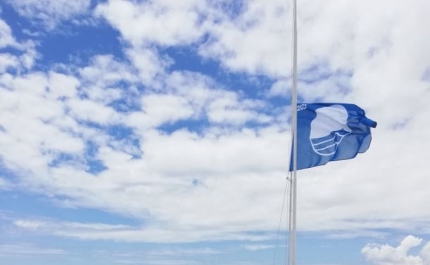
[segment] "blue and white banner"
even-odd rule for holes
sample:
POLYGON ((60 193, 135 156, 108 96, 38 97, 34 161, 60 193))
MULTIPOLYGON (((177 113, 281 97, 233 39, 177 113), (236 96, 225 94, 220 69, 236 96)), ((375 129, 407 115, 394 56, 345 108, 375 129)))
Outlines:
MULTIPOLYGON (((369 148, 371 141, 371 127, 375 128, 377 123, 365 117, 365 112, 358 106, 351 104, 325 103, 315 103, 309 104, 303 103, 297 105, 297 132, 298 136, 297 141, 297 170, 323 165, 331 161, 343 160, 353 158, 359 153, 363 153, 369 148)), ((290 170, 294 170, 292 161, 290 165, 290 170)))

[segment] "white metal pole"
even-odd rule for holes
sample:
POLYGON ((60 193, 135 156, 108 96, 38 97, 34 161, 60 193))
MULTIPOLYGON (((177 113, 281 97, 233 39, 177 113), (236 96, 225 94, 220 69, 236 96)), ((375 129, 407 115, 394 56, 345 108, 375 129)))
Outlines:
POLYGON ((290 235, 291 239, 290 252, 291 256, 292 257, 288 259, 291 261, 291 265, 296 265, 297 241, 297 233, 296 229, 297 215, 297 0, 293 0, 293 53, 292 86, 292 120, 293 142, 293 172, 291 182, 292 186, 291 199, 292 214, 291 221, 292 222, 291 227, 292 230, 290 235))
POLYGON ((288 178, 289 186, 289 191, 288 216, 288 238, 287 251, 288 249, 287 256, 287 265, 291 265, 292 263, 292 247, 293 243, 292 232, 292 221, 293 215, 292 198, 293 198, 292 194, 293 190, 292 179, 292 172, 289 172, 288 178))

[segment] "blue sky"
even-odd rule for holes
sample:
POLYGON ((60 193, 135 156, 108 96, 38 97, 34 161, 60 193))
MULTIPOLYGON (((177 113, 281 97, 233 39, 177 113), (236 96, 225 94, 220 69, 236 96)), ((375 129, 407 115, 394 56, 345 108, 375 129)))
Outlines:
MULTIPOLYGON (((277 237, 288 165, 290 133, 291 3, 286 1, 127 0, 4 0, 0 5, 0 263, 13 265, 40 264, 98 264, 188 265, 211 264, 251 265, 264 263, 285 264, 285 213, 281 222, 281 233, 277 237)), ((430 214, 427 201, 430 193, 426 151, 430 149, 427 133, 430 94, 430 35, 426 22, 429 15, 430 3, 424 0, 401 1, 341 0, 314 1, 299 0, 299 100, 309 102, 343 102, 357 104, 366 110, 368 117, 378 122, 370 149, 355 159, 299 172, 298 227, 298 265, 370 264, 403 264, 430 265, 430 214)))

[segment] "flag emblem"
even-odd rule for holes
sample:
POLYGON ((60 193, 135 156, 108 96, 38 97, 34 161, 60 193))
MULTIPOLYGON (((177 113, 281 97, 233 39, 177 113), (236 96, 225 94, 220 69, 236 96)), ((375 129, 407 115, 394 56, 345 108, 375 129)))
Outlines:
POLYGON ((346 135, 350 134, 351 130, 347 124, 348 117, 348 113, 346 109, 341 105, 331 105, 333 106, 323 107, 316 109, 316 117, 312 120, 311 125, 310 139, 313 149, 317 154, 325 156, 326 155, 333 155, 336 151, 338 146, 346 135))

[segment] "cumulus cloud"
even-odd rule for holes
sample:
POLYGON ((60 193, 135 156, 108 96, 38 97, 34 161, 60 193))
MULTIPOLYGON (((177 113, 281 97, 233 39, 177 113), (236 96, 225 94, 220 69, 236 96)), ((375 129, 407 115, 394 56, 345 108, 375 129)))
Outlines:
POLYGON ((151 94, 143 97, 141 101, 142 112, 135 112, 130 114, 128 118, 128 124, 133 127, 147 129, 157 127, 166 123, 173 123, 177 121, 190 119, 194 115, 194 111, 187 99, 181 96, 165 94, 151 94), (165 107, 169 105, 169 109, 165 107))
POLYGON ((136 3, 124 0, 111 0, 103 4, 98 5, 95 11, 96 15, 103 17, 113 26, 119 30, 124 38, 135 46, 139 46, 150 43, 154 43, 164 46, 169 46, 189 44, 193 43, 196 39, 200 38, 203 32, 200 27, 200 13, 205 7, 204 1, 193 0, 177 1, 170 1, 166 0, 156 1, 144 1, 140 3, 136 3))
POLYGON ((395 247, 386 244, 382 245, 369 244, 363 248, 361 252, 365 256, 367 260, 373 264, 378 265, 402 265, 406 264, 415 265, 426 265, 430 264, 430 258, 429 260, 430 251, 430 243, 427 243, 421 250, 417 255, 410 254, 411 249, 415 248, 421 245, 423 240, 419 238, 409 235, 401 242, 399 246, 395 247))
MULTIPOLYGON (((97 55, 91 59, 91 64, 80 69, 79 68, 79 73, 82 80, 87 83, 95 85, 90 89, 93 90, 97 88, 97 87, 102 88, 114 86, 119 82, 127 82, 132 83, 137 81, 134 69, 127 64, 116 60, 112 55, 97 55)), ((97 98, 101 98, 101 94, 100 96, 97 98)))
POLYGON ((7 2, 22 16, 27 18, 34 22, 39 22, 43 24, 48 29, 53 29, 58 24, 66 20, 71 20, 80 15, 87 13, 90 6, 91 0, 78 0, 74 1, 62 0, 8 0, 7 2))
POLYGON ((287 80, 279 80, 275 82, 274 82, 271 87, 267 94, 269 97, 280 96, 287 97, 289 94, 290 96, 289 90, 290 84, 291 86, 290 82, 287 82, 287 80))
POLYGON ((0 48, 3 48, 9 46, 14 46, 17 44, 15 38, 13 37, 11 29, 8 24, 4 21, 0 19, 0 48))
POLYGON ((0 73, 4 73, 10 70, 15 70, 22 71, 20 70, 30 69, 34 65, 37 55, 35 48, 35 43, 32 41, 20 42, 16 40, 10 27, 4 20, 0 19, 0 49, 6 48, 11 49, 14 53, 0 52, 0 73))
POLYGON ((226 94, 226 95, 211 102, 207 108, 207 112, 208 116, 210 122, 224 124, 233 124, 240 125, 244 124, 249 121, 254 121, 262 123, 269 123, 272 119, 272 118, 263 114, 258 113, 258 109, 262 109, 266 106, 262 101, 252 100, 242 100, 238 98, 237 94, 232 93, 226 94))
POLYGON ((17 68, 19 64, 19 59, 14 56, 7 54, 0 54, 0 72, 2 73, 9 69, 17 68))
POLYGON ((289 16, 290 8, 286 1, 273 0, 268 2, 256 1, 249 1, 243 2, 244 8, 232 18, 229 13, 215 5, 209 14, 210 20, 206 28, 210 34, 209 40, 199 47, 199 53, 205 57, 214 58, 222 63, 226 67, 233 71, 246 72, 252 74, 256 74, 260 73, 275 77, 281 77, 289 75, 291 60, 290 54, 291 32, 291 25, 284 20, 289 16))

